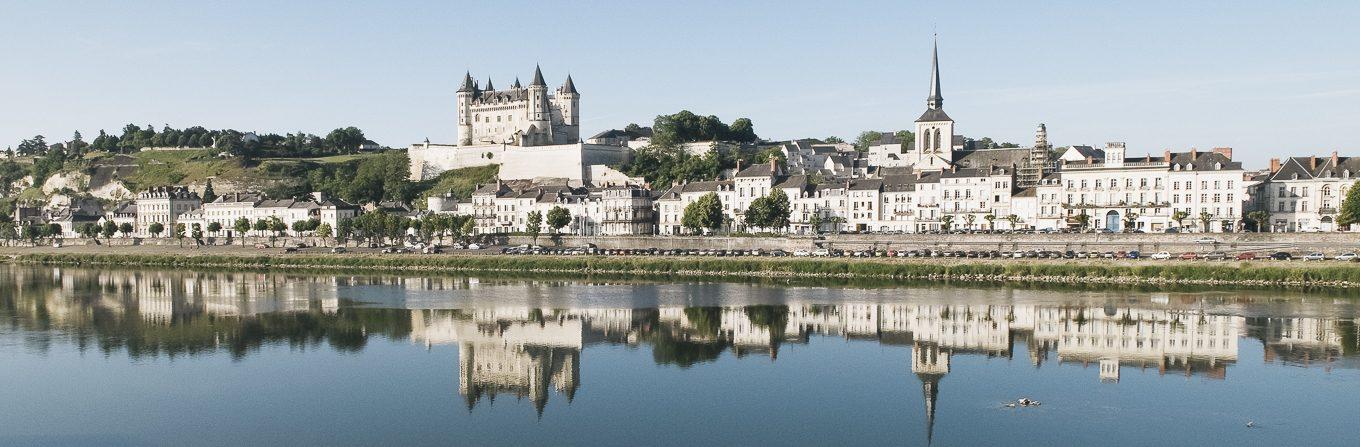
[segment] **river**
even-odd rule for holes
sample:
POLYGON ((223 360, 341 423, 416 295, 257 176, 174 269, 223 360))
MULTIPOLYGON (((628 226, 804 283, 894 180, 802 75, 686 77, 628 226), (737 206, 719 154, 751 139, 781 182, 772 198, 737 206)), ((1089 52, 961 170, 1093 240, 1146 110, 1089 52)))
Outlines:
POLYGON ((1090 445, 1350 445, 1360 434, 1360 300, 1339 294, 1220 290, 1052 289, 977 284, 874 286, 691 281, 674 283, 602 279, 347 275, 87 269, 0 265, 0 445, 693 445, 697 444, 1090 445), (1022 396, 1040 405, 1013 405, 1022 396))

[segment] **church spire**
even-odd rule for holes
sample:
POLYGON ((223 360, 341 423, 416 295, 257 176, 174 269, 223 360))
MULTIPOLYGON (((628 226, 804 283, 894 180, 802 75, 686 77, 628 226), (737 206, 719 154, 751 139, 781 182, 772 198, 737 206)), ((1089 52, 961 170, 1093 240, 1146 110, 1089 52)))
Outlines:
POLYGON ((485 90, 489 91, 493 91, 495 90, 492 84, 492 80, 488 75, 488 79, 486 85, 485 90))
POLYGON ((938 65, 938 38, 936 37, 933 47, 932 61, 931 84, 930 94, 927 100, 928 108, 933 109, 941 109, 943 100, 941 94, 940 81, 938 65))
POLYGON ((542 86, 546 87, 546 84, 541 73, 540 66, 536 65, 534 77, 531 82, 530 86, 542 86))
POLYGON ((521 88, 521 83, 517 76, 514 81, 513 88, 517 89, 521 88))

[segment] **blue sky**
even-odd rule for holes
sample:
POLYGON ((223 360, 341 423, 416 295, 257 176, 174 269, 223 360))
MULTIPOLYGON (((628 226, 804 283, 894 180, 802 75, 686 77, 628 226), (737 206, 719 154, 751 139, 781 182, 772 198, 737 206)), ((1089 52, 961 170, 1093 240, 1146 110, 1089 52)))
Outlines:
POLYGON ((723 118, 751 117, 760 136, 778 139, 835 135, 850 139, 861 130, 909 128, 925 107, 932 31, 939 33, 945 107, 965 136, 1029 143, 1036 124, 1044 122, 1055 145, 1127 141, 1132 154, 1228 145, 1251 167, 1263 167, 1270 156, 1340 152, 1360 155, 1355 135, 1360 115, 1360 2, 670 2, 302 2, 41 2, 0 0, 0 146, 37 134, 65 140, 77 128, 91 138, 101 127, 115 133, 125 123, 319 133, 353 124, 381 143, 398 147, 423 140, 455 141, 454 92, 465 70, 504 87, 517 76, 527 82, 536 62, 554 87, 570 72, 581 94, 584 135, 684 109, 723 118))

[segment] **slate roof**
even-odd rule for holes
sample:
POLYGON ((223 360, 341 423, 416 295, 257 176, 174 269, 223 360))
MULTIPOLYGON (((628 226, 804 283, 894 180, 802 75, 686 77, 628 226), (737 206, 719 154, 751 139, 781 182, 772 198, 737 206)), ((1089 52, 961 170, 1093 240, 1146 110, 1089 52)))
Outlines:
POLYGON ((919 117, 915 122, 929 122, 950 121, 954 121, 941 109, 929 109, 919 117))

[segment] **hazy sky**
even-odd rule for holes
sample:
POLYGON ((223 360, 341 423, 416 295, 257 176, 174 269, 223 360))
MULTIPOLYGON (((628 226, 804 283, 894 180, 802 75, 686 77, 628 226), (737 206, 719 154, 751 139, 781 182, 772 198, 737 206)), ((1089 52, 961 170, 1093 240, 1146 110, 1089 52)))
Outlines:
POLYGON ((987 2, 695 2, 493 1, 458 4, 451 2, 262 2, 0 1, 0 147, 39 133, 63 141, 77 128, 90 138, 101 128, 116 133, 126 123, 323 134, 334 127, 355 125, 381 144, 401 147, 417 141, 455 142, 454 93, 465 70, 505 87, 517 76, 527 83, 537 62, 554 89, 570 72, 582 94, 583 136, 684 109, 723 118, 751 117, 760 136, 775 139, 835 136, 851 139, 861 130, 909 128, 925 108, 932 31, 939 33, 945 107, 964 135, 1030 144, 1035 125, 1046 122, 1054 145, 1127 141, 1131 155, 1227 145, 1251 168, 1263 167, 1270 156, 1341 152, 1360 156, 1360 2, 987 2))

